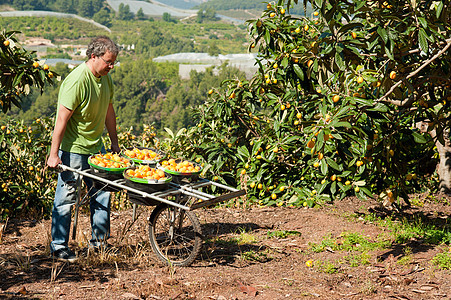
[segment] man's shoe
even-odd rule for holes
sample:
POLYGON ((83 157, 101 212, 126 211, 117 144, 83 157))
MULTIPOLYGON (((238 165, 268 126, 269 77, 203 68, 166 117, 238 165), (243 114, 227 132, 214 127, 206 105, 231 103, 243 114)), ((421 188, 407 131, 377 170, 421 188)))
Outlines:
POLYGON ((57 260, 71 263, 77 261, 78 259, 74 252, 67 248, 63 248, 63 249, 56 250, 56 251, 52 253, 52 258, 56 259, 57 260))

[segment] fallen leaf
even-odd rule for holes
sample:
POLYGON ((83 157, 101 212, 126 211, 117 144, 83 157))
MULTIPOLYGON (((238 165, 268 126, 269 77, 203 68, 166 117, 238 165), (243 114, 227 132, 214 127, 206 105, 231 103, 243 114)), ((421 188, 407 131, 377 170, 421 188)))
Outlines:
POLYGON ((238 281, 238 284, 240 291, 251 296, 254 296, 254 298, 257 294, 257 289, 255 287, 247 285, 243 285, 242 283, 238 281))
POLYGON ((24 295, 28 294, 28 292, 25 287, 23 287, 17 292, 20 294, 24 295))

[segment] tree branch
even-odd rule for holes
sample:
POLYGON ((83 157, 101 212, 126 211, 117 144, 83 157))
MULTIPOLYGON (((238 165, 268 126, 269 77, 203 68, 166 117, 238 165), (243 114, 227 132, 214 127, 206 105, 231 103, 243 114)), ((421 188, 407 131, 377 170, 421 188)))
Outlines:
MULTIPOLYGON (((447 42, 446 46, 431 58, 423 63, 418 69, 411 73, 406 77, 397 82, 396 84, 392 86, 388 92, 383 96, 375 101, 376 102, 381 102, 395 90, 395 88, 402 84, 404 81, 416 75, 417 74, 428 65, 443 54, 443 53, 447 51, 451 45, 451 39, 448 39, 447 42)), ((401 99, 400 104, 400 106, 404 105, 401 99)), ((394 102, 390 101, 388 101, 392 103, 394 102)))

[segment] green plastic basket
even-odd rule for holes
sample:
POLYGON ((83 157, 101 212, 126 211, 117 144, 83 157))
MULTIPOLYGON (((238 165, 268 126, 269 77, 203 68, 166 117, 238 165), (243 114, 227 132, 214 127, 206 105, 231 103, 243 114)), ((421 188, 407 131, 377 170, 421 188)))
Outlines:
MULTIPOLYGON (((172 180, 172 176, 166 174, 166 178, 163 180, 149 179, 132 177, 127 174, 126 173, 126 169, 123 173, 123 177, 125 178, 126 184, 126 185, 134 188, 144 192, 151 192, 160 191, 168 188, 169 184, 172 180)), ((127 169, 134 169, 137 167, 132 167, 127 169)))
POLYGON ((134 163, 131 159, 131 166, 126 166, 122 168, 111 168, 103 167, 96 165, 91 162, 91 159, 95 157, 95 155, 93 155, 88 158, 88 163, 94 171, 105 173, 116 174, 121 174, 128 168, 134 166, 134 163))
MULTIPOLYGON (((157 168, 164 171, 166 173, 177 176, 186 176, 199 175, 202 171, 203 168, 198 164, 190 161, 194 166, 199 166, 200 168, 200 170, 195 172, 183 172, 185 173, 175 171, 173 170, 166 169, 165 167, 160 164, 157 165, 157 168)), ((181 159, 177 159, 176 161, 177 163, 183 160, 181 159)))

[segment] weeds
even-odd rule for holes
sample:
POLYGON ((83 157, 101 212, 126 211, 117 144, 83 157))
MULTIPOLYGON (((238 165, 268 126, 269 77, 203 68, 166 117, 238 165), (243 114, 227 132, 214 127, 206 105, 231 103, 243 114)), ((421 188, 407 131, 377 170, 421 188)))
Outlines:
POLYGON ((339 269, 333 262, 329 261, 325 261, 317 260, 319 261, 315 261, 315 266, 318 271, 323 273, 332 274, 337 273, 339 269))
POLYGON ((438 226, 437 221, 431 220, 428 217, 420 215, 415 215, 410 219, 406 217, 402 218, 400 221, 396 221, 390 216, 384 219, 378 217, 374 214, 368 214, 363 217, 364 221, 373 223, 381 227, 389 229, 391 232, 390 234, 395 242, 395 243, 402 244, 407 242, 413 239, 422 240, 426 243, 437 245, 442 244, 451 244, 451 229, 449 224, 442 225, 438 226))
POLYGON ((362 253, 354 254, 347 256, 344 257, 344 260, 352 267, 356 267, 364 265, 368 265, 370 264, 371 256, 369 253, 365 252, 362 253))
POLYGON ((435 265, 437 265, 440 269, 444 269, 451 270, 451 252, 444 252, 438 254, 432 259, 432 263, 435 265))
POLYGON ((268 231, 267 236, 268 238, 272 238, 274 237, 279 239, 283 239, 288 237, 291 236, 301 236, 301 233, 298 231, 285 230, 281 231, 277 230, 277 231, 270 232, 272 231, 268 231))
POLYGON ((30 270, 31 266, 31 258, 28 254, 25 256, 19 255, 15 253, 14 256, 14 261, 20 271, 24 272, 28 272, 30 270))
POLYGON ((409 265, 412 261, 412 248, 407 246, 403 248, 403 256, 399 259, 398 259, 397 263, 401 265, 409 265))
POLYGON ((325 251, 326 249, 334 251, 338 251, 342 250, 347 251, 354 251, 365 252, 378 249, 384 249, 389 247, 391 241, 380 239, 376 241, 372 241, 366 237, 358 233, 351 233, 345 232, 335 239, 332 238, 331 235, 325 236, 322 241, 318 244, 312 243, 310 245, 312 251, 317 253, 325 251))
POLYGON ((265 262, 273 259, 270 257, 268 251, 259 252, 253 251, 255 250, 251 250, 249 251, 243 252, 241 255, 241 259, 244 260, 254 261, 261 262, 265 262))

